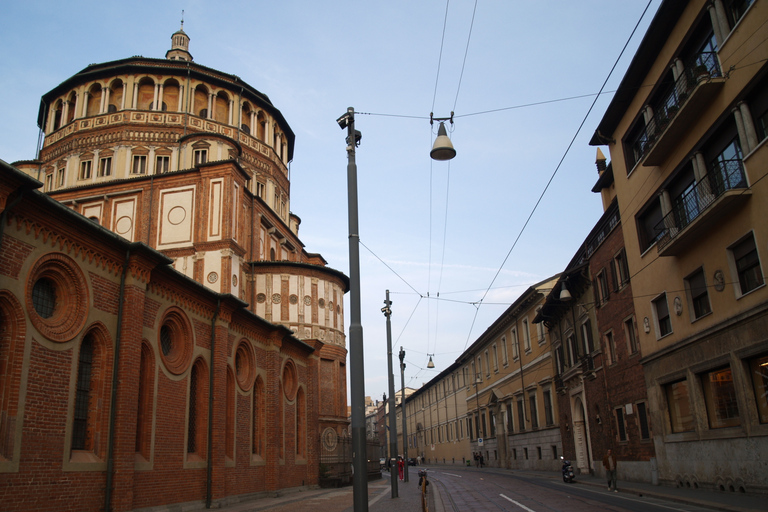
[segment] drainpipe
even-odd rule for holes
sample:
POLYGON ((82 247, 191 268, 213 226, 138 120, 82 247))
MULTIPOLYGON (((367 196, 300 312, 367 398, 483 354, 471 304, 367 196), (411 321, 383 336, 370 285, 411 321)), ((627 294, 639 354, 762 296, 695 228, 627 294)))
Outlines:
POLYGON ((208 410, 208 428, 207 437, 208 435, 207 464, 206 495, 206 508, 210 509, 212 500, 212 437, 213 417, 212 404, 213 406, 214 376, 214 360, 215 338, 215 325, 220 309, 221 299, 218 297, 216 310, 211 321, 211 334, 210 345, 211 349, 210 366, 209 387, 208 410))
POLYGON ((106 477, 105 504, 104 510, 108 512, 111 510, 111 505, 112 489, 114 474, 114 464, 113 460, 114 452, 114 432, 116 416, 117 391, 119 379, 118 376, 118 370, 120 358, 120 350, 122 326, 122 321, 124 305, 125 284, 131 250, 130 245, 126 252, 125 261, 122 272, 120 282, 120 288, 118 300, 117 325, 115 337, 115 351, 113 359, 112 384, 111 387, 110 408, 108 436, 107 471, 106 477))

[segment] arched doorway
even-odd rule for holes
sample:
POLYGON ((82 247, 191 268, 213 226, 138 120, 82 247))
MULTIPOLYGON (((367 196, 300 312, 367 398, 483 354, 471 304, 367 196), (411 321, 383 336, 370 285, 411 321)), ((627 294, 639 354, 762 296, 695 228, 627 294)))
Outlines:
POLYGON ((585 410, 581 396, 577 395, 572 398, 573 433, 576 456, 576 466, 580 474, 587 474, 591 473, 591 469, 589 439, 587 427, 585 410))

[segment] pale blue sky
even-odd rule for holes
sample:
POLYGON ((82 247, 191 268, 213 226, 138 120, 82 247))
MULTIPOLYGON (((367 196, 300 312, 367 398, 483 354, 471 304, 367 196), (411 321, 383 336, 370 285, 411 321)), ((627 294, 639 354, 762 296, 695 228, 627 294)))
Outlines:
MULTIPOLYGON (((355 107, 357 127, 363 135, 357 154, 360 212, 361 268, 366 394, 378 400, 387 389, 385 317, 380 313, 386 290, 390 290, 397 390, 400 386, 397 351, 406 349, 406 386, 418 387, 455 360, 529 285, 562 271, 603 211, 599 195, 590 191, 597 178, 594 148, 587 144, 613 94, 601 95, 531 220, 503 267, 503 262, 592 103, 594 95, 566 101, 551 100, 597 94, 649 0, 606 0, 556 1, 478 0, 452 0, 439 0, 371 2, 251 1, 24 1, 0 0, 3 24, 0 34, 0 159, 10 162, 34 158, 38 134, 36 118, 41 95, 90 64, 140 55, 163 59, 185 9, 184 31, 191 37, 190 50, 196 63, 236 75, 267 96, 283 114, 297 136, 291 167, 291 210, 301 218, 300 236, 308 251, 322 253, 331 266, 348 274, 347 202, 345 134, 334 121, 350 106, 355 107), (430 127, 429 114, 446 118, 453 109, 455 123, 450 135, 458 155, 451 163, 430 161, 429 152, 438 125, 430 127), (435 370, 425 370, 429 354, 434 354, 435 370), (498 274, 480 309, 476 305, 498 274), (446 31, 440 59, 444 22, 446 31)), ((615 89, 661 0, 654 0, 605 90, 615 89)))

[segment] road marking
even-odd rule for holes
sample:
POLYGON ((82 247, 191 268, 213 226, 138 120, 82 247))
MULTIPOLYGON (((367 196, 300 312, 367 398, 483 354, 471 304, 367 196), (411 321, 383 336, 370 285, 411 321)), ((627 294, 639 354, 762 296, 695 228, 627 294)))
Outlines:
POLYGON ((374 498, 370 500, 369 499, 368 505, 371 506, 381 499, 382 498, 388 493, 390 492, 390 488, 385 488, 379 495, 374 498))
POLYGON ((529 512, 535 512, 535 511, 508 497, 503 494, 500 494, 500 496, 509 501, 529 512))
POLYGON ((460 478, 462 478, 462 476, 460 475, 444 472, 442 473, 444 474, 460 478))

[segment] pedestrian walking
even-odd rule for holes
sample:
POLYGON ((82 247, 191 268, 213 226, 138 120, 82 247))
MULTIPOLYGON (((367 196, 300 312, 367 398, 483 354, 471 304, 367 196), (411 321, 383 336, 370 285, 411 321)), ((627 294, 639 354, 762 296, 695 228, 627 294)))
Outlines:
POLYGON ((398 472, 400 481, 404 481, 404 467, 405 465, 403 457, 399 457, 398 460, 398 472))
POLYGON ((606 454, 603 458, 603 464, 606 471, 606 474, 608 489, 617 492, 617 461, 610 448, 609 447, 606 454))

